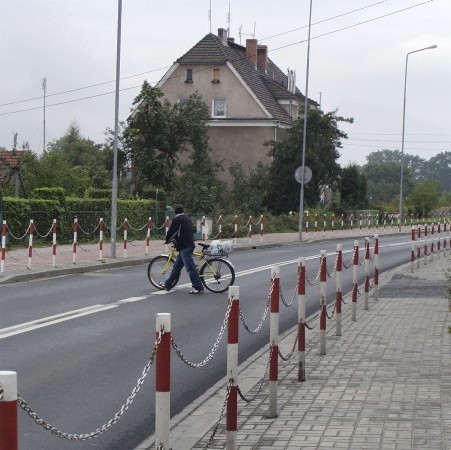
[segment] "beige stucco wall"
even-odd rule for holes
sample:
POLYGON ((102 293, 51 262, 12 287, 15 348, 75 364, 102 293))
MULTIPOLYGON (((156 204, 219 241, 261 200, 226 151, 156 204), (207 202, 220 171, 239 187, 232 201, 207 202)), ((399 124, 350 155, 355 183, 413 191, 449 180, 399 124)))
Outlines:
POLYGON ((266 118, 268 116, 227 65, 221 65, 213 67, 210 65, 199 65, 189 66, 185 66, 179 66, 161 87, 165 96, 171 103, 175 103, 181 98, 186 98, 197 91, 201 94, 203 99, 210 109, 210 115, 212 112, 212 98, 225 98, 227 103, 226 110, 226 118, 266 118), (220 83, 212 83, 214 68, 220 68, 220 83), (191 68, 193 72, 193 83, 185 83, 187 68, 191 68))

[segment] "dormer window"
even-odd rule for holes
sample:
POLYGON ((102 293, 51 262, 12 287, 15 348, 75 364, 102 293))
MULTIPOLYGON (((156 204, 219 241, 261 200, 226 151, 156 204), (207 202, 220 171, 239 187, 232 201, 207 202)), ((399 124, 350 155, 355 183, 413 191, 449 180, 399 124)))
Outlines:
POLYGON ((192 73, 192 69, 190 68, 188 69, 186 69, 186 76, 185 83, 191 83, 193 82, 192 73))
POLYGON ((220 69, 213 69, 213 76, 212 83, 220 83, 220 69))

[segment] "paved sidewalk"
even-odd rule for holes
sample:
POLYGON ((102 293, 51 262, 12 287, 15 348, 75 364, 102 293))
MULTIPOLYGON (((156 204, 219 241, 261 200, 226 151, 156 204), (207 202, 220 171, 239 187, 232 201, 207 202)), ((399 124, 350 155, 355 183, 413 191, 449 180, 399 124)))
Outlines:
MULTIPOLYGON (((450 252, 446 256, 421 266, 411 275, 409 264, 383 274, 380 279, 379 302, 371 298, 369 311, 363 311, 363 298, 359 296, 356 323, 350 320, 350 304, 343 306, 341 337, 335 336, 335 318, 328 322, 326 355, 319 356, 319 335, 317 327, 307 332, 306 367, 306 382, 297 382, 297 357, 296 350, 288 362, 279 361, 278 406, 278 418, 268 419, 268 390, 266 379, 259 394, 259 387, 268 362, 268 348, 263 349, 240 366, 238 383, 244 396, 256 399, 247 404, 238 398, 238 449, 303 449, 326 448, 368 449, 451 449, 451 337, 448 333, 448 327, 451 323, 450 305, 445 292, 446 279, 445 271, 450 268, 450 252)), ((226 380, 223 379, 171 421, 171 445, 174 450, 206 447, 220 416, 226 393, 226 380)), ((223 449, 226 441, 225 418, 223 418, 208 448, 223 449)), ((282 354, 288 355, 293 348, 296 331, 295 327, 283 336, 279 345, 282 354)), ((142 449, 152 448, 154 443, 152 437, 137 448, 142 449)), ((316 317, 311 317, 309 323, 317 323, 316 317)))

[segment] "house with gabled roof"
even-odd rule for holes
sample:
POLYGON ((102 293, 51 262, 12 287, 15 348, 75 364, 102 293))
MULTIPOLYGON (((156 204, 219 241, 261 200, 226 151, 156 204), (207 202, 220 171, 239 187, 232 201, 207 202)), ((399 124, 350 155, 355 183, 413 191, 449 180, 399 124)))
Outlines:
MULTIPOLYGON (((235 43, 233 38, 228 38, 226 29, 220 28, 217 36, 211 33, 207 35, 176 61, 156 86, 171 103, 181 101, 197 91, 210 108, 209 131, 210 145, 214 150, 214 159, 224 160, 227 179, 229 163, 242 162, 244 167, 255 169, 262 163, 269 162, 265 142, 280 140, 298 117, 303 114, 305 98, 296 87, 295 73, 289 70, 286 74, 268 57, 268 48, 264 45, 259 45, 256 39, 246 39, 246 47, 235 43)), ((309 100, 310 107, 317 107, 316 102, 309 100)))

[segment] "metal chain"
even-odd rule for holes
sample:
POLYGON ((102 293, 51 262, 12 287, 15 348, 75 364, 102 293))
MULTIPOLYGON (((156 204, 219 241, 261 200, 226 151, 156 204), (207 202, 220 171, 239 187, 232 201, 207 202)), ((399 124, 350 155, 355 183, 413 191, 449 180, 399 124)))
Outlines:
POLYGON ((289 303, 286 302, 284 297, 282 289, 280 287, 280 299, 281 299, 283 304, 287 307, 291 307, 292 306, 294 301, 296 297, 296 287, 294 290, 293 295, 289 303))
POLYGON ((214 427, 213 431, 205 447, 203 448, 208 448, 211 443, 212 443, 215 436, 217 432, 219 425, 221 421, 224 416, 226 405, 227 405, 231 390, 231 388, 234 382, 233 378, 230 378, 227 387, 227 391, 223 404, 221 411, 220 416, 214 427))
POLYGON ((51 232, 52 232, 53 226, 53 224, 50 228, 50 229, 47 234, 43 235, 40 234, 37 229, 35 225, 35 227, 36 233, 39 237, 44 238, 48 237, 51 232))
POLYGON ((306 272, 306 278, 307 280, 310 285, 314 285, 318 280, 320 275, 322 262, 323 257, 321 257, 317 275, 313 282, 311 282, 306 272))
POLYGON ((39 254, 36 250, 36 247, 32 247, 33 252, 37 257, 42 258, 43 256, 39 254))
POLYGON ((332 273, 329 273, 326 266, 327 277, 328 276, 329 278, 333 278, 335 274, 337 268, 338 258, 338 252, 336 252, 336 256, 333 268, 332 273))
MULTIPOLYGON (((84 233, 85 234, 94 234, 92 233, 96 232, 100 225, 100 220, 96 228, 91 232, 87 232, 84 230, 83 229, 80 225, 79 223, 78 225, 78 229, 84 233)), ((104 221, 104 226, 109 229, 105 222, 104 221)))
POLYGON ((154 361, 154 358, 163 336, 165 333, 164 328, 162 327, 156 340, 148 362, 144 368, 142 374, 132 392, 120 409, 109 421, 91 433, 83 434, 72 434, 63 432, 59 430, 39 417, 37 413, 31 408, 25 400, 18 395, 17 400, 19 405, 35 422, 46 430, 57 436, 71 441, 74 440, 85 440, 95 438, 102 434, 118 421, 131 404, 139 391, 154 361))
POLYGON ((10 229, 10 228, 8 225, 7 228, 8 231, 11 236, 12 237, 17 240, 21 240, 28 234, 30 229, 30 225, 29 225, 25 233, 22 237, 19 238, 15 236, 14 235, 10 229))
POLYGON ((17 258, 12 256, 9 251, 6 251, 6 255, 7 255, 13 260, 18 261, 22 258, 17 258))
POLYGON ((328 312, 327 311, 327 307, 326 310, 326 315, 329 320, 331 320, 332 319, 334 315, 336 310, 335 311, 335 307, 333 310, 331 315, 329 316, 328 312))
POLYGON ((351 261, 349 264, 350 265, 346 265, 343 261, 343 265, 345 269, 349 269, 353 264, 354 259, 356 252, 356 248, 354 248, 354 249, 351 261))
POLYGON ((342 300, 341 300, 343 304, 347 305, 349 303, 349 299, 348 301, 345 301, 342 297, 342 300))
POLYGON ((184 363, 193 368, 198 368, 202 367, 212 358, 216 351, 222 338, 229 319, 231 308, 232 307, 233 295, 229 302, 226 314, 222 325, 216 341, 207 357, 199 363, 194 363, 188 360, 177 345, 172 335, 171 336, 171 343, 176 353, 184 363))
POLYGON ((247 332, 251 334, 255 334, 259 332, 266 318, 269 308, 271 298, 274 287, 274 282, 272 282, 266 305, 262 318, 258 326, 253 330, 250 329, 245 320, 241 310, 241 306, 239 309, 239 315, 242 323, 247 332))
POLYGON ((238 388, 238 393, 241 399, 247 403, 249 403, 255 400, 261 391, 266 377, 268 372, 271 359, 274 348, 274 346, 270 344, 270 351, 268 360, 265 371, 262 378, 260 382, 260 385, 257 391, 253 396, 252 398, 246 398, 242 392, 241 391, 239 387, 238 388))
POLYGON ((141 228, 135 228, 129 224, 129 228, 132 230, 137 231, 141 231, 145 228, 147 227, 147 223, 141 228))
POLYGON ((289 361, 289 358, 290 360, 292 356, 296 347, 298 340, 298 335, 296 335, 296 338, 294 342, 293 347, 290 352, 287 356, 283 356, 279 348, 278 353, 280 357, 283 361, 289 361))

